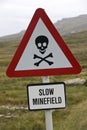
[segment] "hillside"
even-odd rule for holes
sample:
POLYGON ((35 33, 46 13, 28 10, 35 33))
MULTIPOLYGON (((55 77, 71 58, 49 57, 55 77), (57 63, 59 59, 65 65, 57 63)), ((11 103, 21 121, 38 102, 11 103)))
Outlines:
MULTIPOLYGON (((54 22, 54 24, 58 31, 61 35, 67 35, 71 33, 82 32, 83 31, 87 31, 87 15, 83 15, 79 16, 71 18, 66 18, 56 22, 55 24, 54 22)), ((24 30, 20 32, 19 33, 6 36, 0 37, 0 41, 15 40, 20 40, 23 36, 25 31, 24 30)))
POLYGON ((60 34, 65 35, 72 33, 81 32, 82 31, 86 31, 87 29, 87 15, 81 15, 77 17, 67 18, 61 20, 56 22, 55 25, 58 30, 59 30, 60 34))
POLYGON ((4 41, 8 41, 11 40, 9 41, 17 40, 21 40, 21 39, 23 36, 25 31, 21 31, 21 32, 14 34, 9 35, 0 37, 0 41, 2 42, 4 41))

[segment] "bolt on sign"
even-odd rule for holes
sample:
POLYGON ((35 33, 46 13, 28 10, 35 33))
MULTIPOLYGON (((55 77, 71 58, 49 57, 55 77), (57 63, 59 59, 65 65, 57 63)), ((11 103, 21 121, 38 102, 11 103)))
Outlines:
POLYGON ((65 108, 66 106, 66 101, 65 88, 65 84, 62 82, 58 82, 60 83, 52 83, 36 84, 28 85, 27 88, 28 102, 29 110, 39 110, 44 109, 42 110, 47 109, 45 110, 50 109, 65 108))
POLYGON ((73 74, 77 74, 81 72, 81 68, 79 64, 65 43, 56 29, 43 9, 40 8, 36 10, 29 25, 27 29, 13 58, 6 72, 9 77, 22 77, 37 76, 41 76, 56 75, 73 74))

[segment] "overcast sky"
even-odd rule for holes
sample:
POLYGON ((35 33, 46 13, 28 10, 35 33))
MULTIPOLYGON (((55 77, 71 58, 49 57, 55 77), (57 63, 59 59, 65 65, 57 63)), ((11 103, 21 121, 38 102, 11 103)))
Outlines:
POLYGON ((63 19, 61 18, 74 17, 83 14, 87 14, 87 0, 0 0, 0 36, 2 36, 19 32, 22 30, 26 29, 29 24, 30 21, 34 13, 37 8, 41 8, 45 9, 46 12, 48 16, 54 24, 57 21, 63 19))

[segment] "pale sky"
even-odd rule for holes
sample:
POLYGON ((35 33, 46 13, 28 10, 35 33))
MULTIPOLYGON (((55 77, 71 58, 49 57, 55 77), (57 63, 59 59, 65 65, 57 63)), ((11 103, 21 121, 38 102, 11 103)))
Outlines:
POLYGON ((4 36, 5 35, 17 33, 23 30, 26 30, 34 13, 37 8, 41 8, 45 9, 45 11, 50 19, 54 23, 57 21, 63 19, 61 18, 73 17, 84 14, 87 14, 87 0, 0 0, 0 36, 4 36))

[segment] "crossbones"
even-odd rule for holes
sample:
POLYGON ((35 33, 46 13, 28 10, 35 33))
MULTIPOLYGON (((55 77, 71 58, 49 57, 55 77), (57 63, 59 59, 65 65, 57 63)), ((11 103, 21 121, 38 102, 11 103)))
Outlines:
POLYGON ((54 64, 53 63, 52 61, 47 60, 47 58, 52 57, 53 57, 52 53, 51 53, 46 56, 44 58, 39 56, 35 54, 34 55, 33 59, 37 59, 36 58, 40 59, 38 62, 34 63, 34 65, 39 66, 40 63, 44 61, 48 63, 50 65, 54 64))

